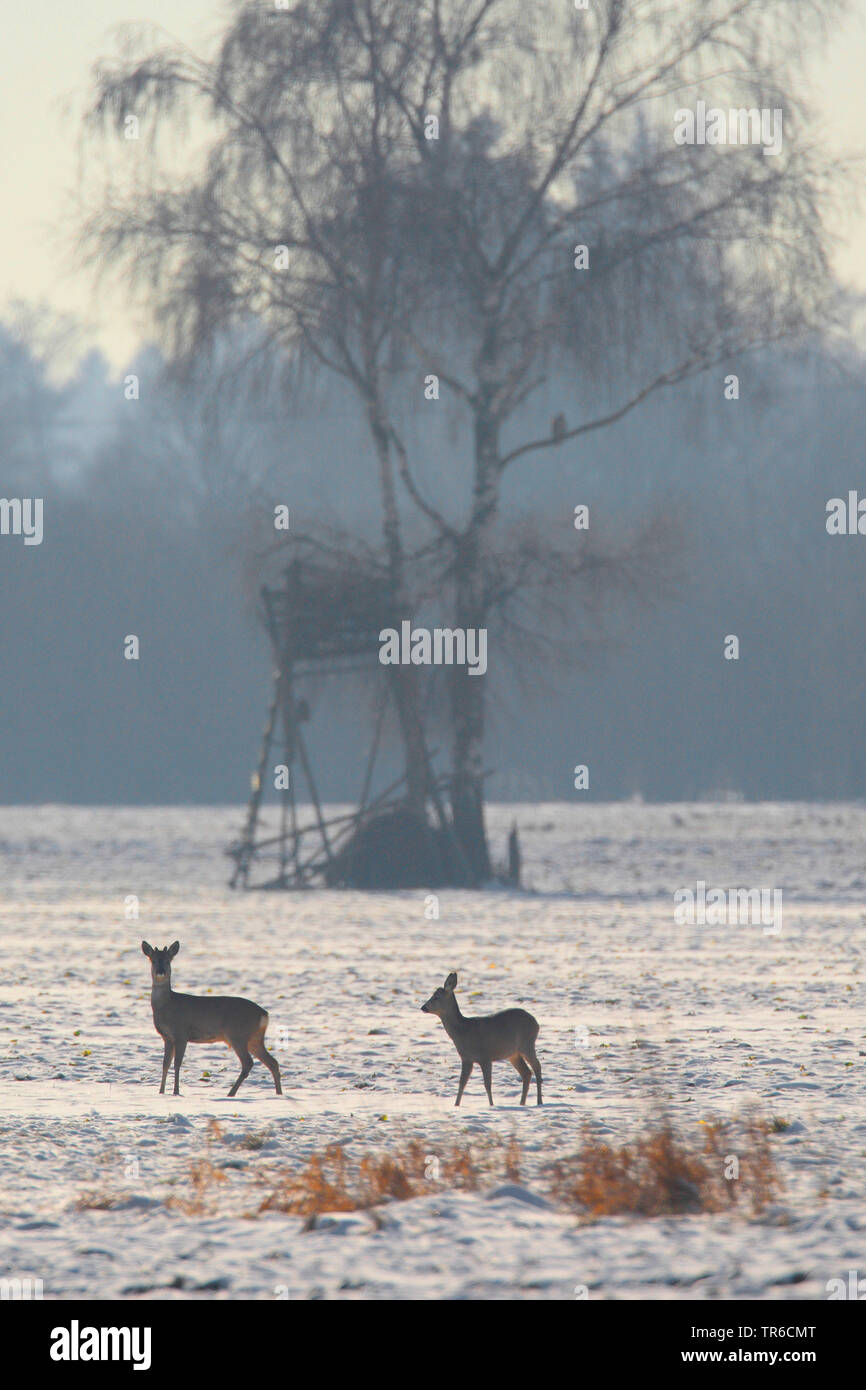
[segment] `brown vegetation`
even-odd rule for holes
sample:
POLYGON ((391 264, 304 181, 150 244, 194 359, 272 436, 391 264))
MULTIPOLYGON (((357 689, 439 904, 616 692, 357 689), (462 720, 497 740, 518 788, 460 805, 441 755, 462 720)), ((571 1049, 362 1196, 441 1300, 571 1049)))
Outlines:
MULTIPOLYGON (((587 1124, 576 1151, 545 1165, 540 1171, 541 1184, 552 1203, 585 1219, 622 1215, 650 1218, 726 1211, 740 1204, 758 1216, 783 1189, 771 1147, 774 1123, 752 1113, 724 1121, 703 1121, 694 1139, 681 1136, 665 1116, 658 1117, 630 1142, 615 1147, 601 1141, 587 1124)), ((267 1190, 250 1217, 265 1212, 280 1212, 305 1217, 311 1224, 324 1213, 368 1211, 390 1203, 452 1190, 473 1191, 520 1180, 528 1159, 514 1135, 507 1142, 494 1137, 475 1145, 456 1141, 440 1154, 433 1151, 432 1141, 414 1137, 392 1151, 351 1155, 338 1143, 312 1155, 300 1170, 273 1165, 258 1166, 253 1179, 267 1190)), ((206 1156, 191 1162, 186 1176, 164 1204, 191 1217, 220 1211, 224 1197, 215 1189, 228 1180, 229 1172, 206 1156)), ((78 1210, 110 1210, 128 1204, 129 1188, 83 1192, 75 1204, 78 1210)), ((266 1132, 242 1138, 236 1145, 254 1153, 270 1135, 266 1132)), ((227 1140, 217 1121, 210 1121, 207 1150, 227 1140)))
MULTIPOLYGON (((369 1154, 357 1159, 348 1157, 341 1145, 331 1145, 320 1155, 313 1155, 300 1173, 281 1174, 276 1184, 261 1203, 260 1211, 275 1210, 308 1216, 329 1212, 368 1210, 385 1202, 403 1200, 447 1189, 476 1190, 483 1180, 513 1177, 517 1170, 516 1161, 517 1145, 513 1139, 506 1147, 499 1142, 489 1143, 476 1149, 455 1143, 442 1156, 430 1153, 430 1145, 413 1138, 393 1154, 369 1154)), ((265 1180, 274 1181, 270 1173, 265 1180)))
POLYGON ((720 1211, 735 1205, 742 1196, 748 1200, 755 1215, 762 1212, 782 1187, 769 1144, 770 1124, 753 1115, 741 1120, 703 1123, 703 1143, 684 1141, 674 1131, 669 1119, 663 1118, 630 1143, 615 1148, 595 1138, 587 1127, 577 1153, 550 1164, 551 1194, 558 1203, 594 1217, 627 1214, 649 1217, 720 1211))
MULTIPOLYGON (((557 1205, 589 1217, 623 1214, 650 1217, 727 1210, 743 1199, 755 1214, 762 1212, 782 1188, 770 1145, 771 1124, 755 1116, 703 1124, 699 1141, 683 1140, 663 1117, 630 1143, 614 1148, 598 1140, 587 1126, 577 1151, 546 1166, 543 1171, 550 1199, 557 1205)), ((489 1141, 482 1147, 454 1144, 444 1156, 436 1157, 422 1141, 413 1138, 397 1151, 350 1158, 339 1144, 311 1157, 300 1173, 281 1174, 260 1205, 259 1211, 281 1211, 309 1217, 328 1212, 356 1211, 449 1189, 475 1190, 498 1180, 519 1182, 522 1154, 513 1136, 509 1142, 489 1141)), ((274 1174, 261 1175, 272 1184, 274 1174)))

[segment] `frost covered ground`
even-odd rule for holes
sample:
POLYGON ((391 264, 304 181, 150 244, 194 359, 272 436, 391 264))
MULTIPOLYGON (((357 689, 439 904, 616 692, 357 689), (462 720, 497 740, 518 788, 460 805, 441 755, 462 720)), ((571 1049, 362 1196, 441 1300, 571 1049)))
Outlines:
POLYGON ((530 892, 441 893, 438 921, 425 917, 425 894, 231 893, 221 850, 241 823, 238 809, 0 808, 0 1276, 42 1278, 45 1297, 262 1298, 573 1298, 580 1285, 594 1298, 825 1298, 828 1279, 866 1276, 866 1023, 863 973, 866 913, 866 808, 860 806, 631 805, 494 807, 489 818, 497 852, 517 816, 530 892), (584 1225, 545 1202, 539 1167, 575 1146, 585 1120, 610 1144, 632 1139, 660 1099, 682 1132, 755 1103, 788 1126, 771 1140, 786 1191, 761 1221, 740 1213, 648 1221, 612 1217, 584 1225), (305 1232, 300 1217, 258 1212, 267 1173, 298 1166, 333 1140, 356 1154, 420 1137, 431 1155, 490 1135, 518 1139, 526 1156, 519 1186, 476 1193, 448 1192, 391 1205, 379 1223, 362 1214, 339 1215, 305 1232), (152 1027, 142 936, 158 946, 181 939, 173 985, 188 992, 242 993, 270 1009, 269 1043, 280 1061, 286 1095, 278 1099, 259 1064, 234 1101, 225 1097, 238 1063, 223 1046, 189 1048, 179 1098, 157 1095, 162 1046, 152 1027), (477 1069, 459 1111, 454 1108, 459 1061, 440 1024, 419 1006, 450 969, 459 971, 459 1000, 470 1014, 520 1004, 538 1016, 546 1105, 518 1107, 519 1079, 506 1063, 494 1067, 494 1110, 488 1109, 477 1069), (673 920, 673 893, 700 880, 717 887, 782 888, 783 931, 769 936, 756 926, 682 927, 673 920), (170 1200, 189 1192, 190 1166, 204 1159, 223 1169, 203 1215, 188 1216, 170 1200), (77 1207, 85 1193, 115 1203, 108 1210, 77 1207), (130 894, 139 898, 139 920, 124 918, 130 894))

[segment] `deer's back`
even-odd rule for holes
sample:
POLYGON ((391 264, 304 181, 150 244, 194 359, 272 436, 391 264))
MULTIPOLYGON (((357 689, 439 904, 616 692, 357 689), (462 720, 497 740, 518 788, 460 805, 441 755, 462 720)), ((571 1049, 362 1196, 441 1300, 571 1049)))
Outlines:
POLYGON ((539 1031, 539 1024, 533 1016, 523 1009, 512 1008, 494 1014, 465 1020, 468 1027, 458 1046, 463 1055, 471 1056, 475 1060, 503 1060, 512 1056, 523 1047, 533 1046, 539 1031))
POLYGON ((154 1020, 158 1031, 172 1035, 182 1032, 189 1041, 220 1041, 230 1036, 250 1036, 268 1020, 267 1012, 251 1000, 233 996, 197 996, 172 992, 168 1000, 160 1006, 154 1006, 154 1020))

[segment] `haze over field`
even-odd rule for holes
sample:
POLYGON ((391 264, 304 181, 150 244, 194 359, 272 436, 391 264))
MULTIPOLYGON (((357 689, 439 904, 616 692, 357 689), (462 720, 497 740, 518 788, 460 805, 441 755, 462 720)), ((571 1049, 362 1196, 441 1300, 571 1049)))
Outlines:
MULTIPOLYGON (((649 801, 740 793, 748 798, 860 798, 866 785, 866 746, 859 735, 866 666, 862 537, 828 535, 826 503, 855 489, 862 474, 862 410, 866 362, 849 352, 842 368, 823 359, 767 360, 744 371, 739 402, 724 401, 721 376, 709 377, 644 406, 638 416, 541 459, 507 486, 504 505, 514 518, 530 513, 550 538, 568 537, 577 504, 589 505, 592 528, 615 550, 641 531, 659 553, 649 584, 608 599, 580 590, 549 641, 543 628, 517 639, 491 626, 488 661, 492 714, 486 753, 491 797, 570 799, 575 764, 590 766, 589 799, 641 795, 649 801), (725 636, 740 637, 740 662, 722 660, 725 636)), ((7 492, 44 497, 44 540, 38 547, 9 536, 0 547, 4 640, 2 801, 219 802, 244 800, 264 714, 271 660, 254 616, 255 577, 245 557, 272 545, 271 503, 286 500, 298 529, 321 517, 373 537, 377 526, 374 464, 352 402, 338 393, 256 405, 231 388, 223 396, 225 436, 217 448, 197 410, 201 388, 173 393, 156 386, 154 356, 138 362, 143 398, 125 402, 121 383, 94 357, 66 389, 56 389, 6 332, 3 380, 7 492), (339 480, 348 455, 361 463, 370 485, 347 492, 339 480), (141 637, 141 661, 121 660, 123 637, 133 631, 141 637)), ((375 691, 314 686, 309 731, 322 793, 328 799, 353 799, 360 786, 375 691)), ((455 473, 467 440, 446 421, 422 433, 422 481, 444 500, 459 497, 455 473)), ((431 669, 425 698, 434 711, 442 696, 431 669)), ((381 778, 392 775, 398 751, 392 738, 381 778)), ((426 618, 442 621, 434 600, 426 618)), ((446 749, 447 729, 432 739, 446 749)))

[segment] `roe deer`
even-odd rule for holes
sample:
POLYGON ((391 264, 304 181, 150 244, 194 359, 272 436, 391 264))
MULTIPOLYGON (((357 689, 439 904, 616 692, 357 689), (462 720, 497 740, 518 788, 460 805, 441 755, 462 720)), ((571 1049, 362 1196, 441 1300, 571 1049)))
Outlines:
POLYGON ((269 1018, 267 1011, 248 999, 228 996, 195 996, 173 992, 171 988, 171 961, 180 949, 179 940, 159 951, 142 940, 141 949, 151 962, 153 1019, 156 1030, 164 1039, 163 1067, 160 1094, 164 1094, 169 1066, 174 1055, 174 1095, 179 1095, 180 1066, 188 1043, 226 1042, 236 1053, 242 1065, 241 1073, 227 1094, 232 1098, 251 1070, 254 1055, 269 1069, 274 1079, 276 1094, 282 1094, 278 1062, 265 1048, 264 1038, 269 1018))
POLYGON ((457 1096, 455 1104, 459 1105, 474 1064, 480 1065, 489 1103, 493 1105, 491 1085, 493 1061, 509 1059, 519 1073, 523 1084, 520 1105, 525 1104, 533 1071, 536 1079, 538 1105, 542 1105, 542 1072, 535 1048, 539 1027, 537 1020, 525 1010, 514 1008, 490 1015, 468 1018, 461 1014, 454 992, 458 980, 453 971, 422 1007, 422 1011, 437 1014, 458 1051, 462 1064, 457 1096))

